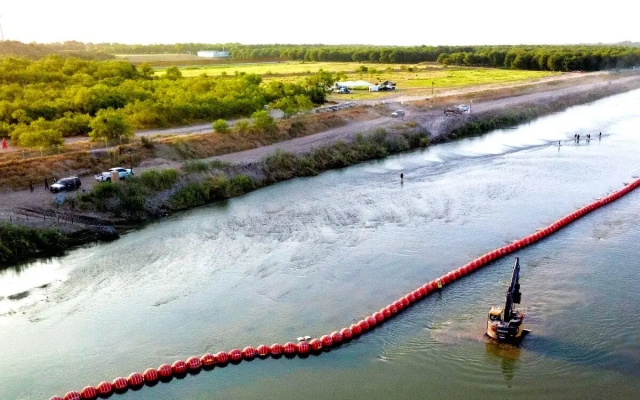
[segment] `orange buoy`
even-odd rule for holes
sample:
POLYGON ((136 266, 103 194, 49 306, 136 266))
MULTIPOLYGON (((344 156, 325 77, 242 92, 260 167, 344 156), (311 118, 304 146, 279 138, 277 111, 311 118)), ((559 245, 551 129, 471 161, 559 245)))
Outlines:
POLYGON ((343 337, 342 336, 338 331, 335 331, 330 334, 331 339, 334 344, 338 344, 342 342, 343 341, 343 337))
POLYGON ((365 319, 365 320, 369 325, 370 328, 372 328, 376 326, 377 325, 377 321, 375 317, 371 316, 367 316, 365 319))
POLYGON ((122 377, 118 377, 112 382, 112 386, 114 390, 118 391, 122 391, 128 388, 127 380, 126 379, 122 377))
POLYGON ((111 394, 113 389, 111 383, 106 381, 103 381, 96 387, 98 394, 102 396, 107 396, 111 394))
POLYGON ((415 295, 414 297, 413 293, 408 293, 405 297, 409 302, 411 304, 415 302, 416 300, 415 295))
POLYGON ((385 319, 383 314, 381 312, 377 312, 373 314, 373 318, 375 319, 377 324, 382 323, 384 320, 385 319))
POLYGON ((428 286, 425 284, 418 289, 422 297, 426 297, 429 293, 428 286))
POLYGON ((54 396, 49 399, 50 400, 65 400, 61 397, 57 396, 54 396))
POLYGON ((190 370, 196 370, 202 367, 201 361, 199 357, 191 356, 193 357, 188 358, 186 362, 187 368, 190 370))
POLYGON ((259 357, 265 357, 269 355, 270 351, 269 347, 265 345, 259 345, 257 348, 257 352, 259 357))
POLYGON ((229 353, 229 358, 231 362, 240 362, 242 359, 242 352, 238 349, 232 349, 229 353))
POLYGON ((446 275, 447 277, 448 282, 454 282, 457 278, 455 272, 456 271, 451 271, 446 275))
POLYGON ((273 344, 270 348, 270 351, 271 355, 276 356, 280 355, 282 354, 284 350, 282 345, 275 343, 277 344, 273 344))
POLYGON ((381 309, 380 311, 385 319, 388 318, 390 318, 392 314, 390 310, 391 309, 384 307, 386 308, 381 309))
POLYGON ((215 364, 215 357, 213 354, 207 353, 200 358, 200 360, 202 365, 206 367, 211 366, 215 364))
POLYGON ((79 392, 75 391, 71 391, 67 393, 66 393, 64 397, 64 400, 81 400, 81 397, 79 392))
POLYGON ((96 398, 97 397, 97 393, 96 389, 92 386, 88 386, 84 388, 83 388, 81 392, 80 393, 82 399, 87 399, 87 400, 96 398))
POLYGON ((176 374, 182 374, 186 372, 187 367, 185 362, 181 360, 176 360, 172 365, 172 369, 175 375, 176 374))
POLYGON ((396 308, 398 312, 402 311, 404 309, 404 305, 400 300, 396 300, 393 304, 396 308))
POLYGON ((369 323, 365 320, 360 320, 358 323, 358 324, 360 328, 362 333, 366 332, 370 327, 369 323))
POLYGON ((313 351, 318 351, 322 349, 322 343, 319 339, 315 338, 309 342, 309 343, 313 351))
POLYGON ((327 335, 323 335, 320 339, 322 343, 322 346, 328 348, 329 346, 330 348, 333 343, 331 336, 327 335))
POLYGON ((352 324, 350 327, 351 330, 354 335, 359 335, 362 333, 361 328, 358 324, 352 324))
POLYGON ((300 354, 308 354, 310 350, 310 345, 306 341, 302 341, 297 344, 297 352, 300 354))
POLYGON ((409 299, 405 296, 400 299, 399 300, 406 309, 411 303, 409 299))
POLYGON ((224 365, 225 364, 229 361, 229 357, 228 353, 224 352, 225 351, 221 351, 215 354, 215 356, 216 364, 220 365, 224 365))
POLYGON ((353 335, 353 333, 351 329, 349 328, 344 328, 340 330, 340 333, 345 341, 347 341, 351 339, 353 335))
POLYGON ((142 385, 144 381, 143 375, 137 372, 133 372, 135 373, 130 374, 128 378, 127 379, 128 385, 131 387, 137 387, 142 385))
POLYGON ((449 283, 449 279, 448 279, 447 275, 442 275, 439 279, 441 283, 442 286, 444 286, 448 284, 449 283))
POLYGON ((161 378, 167 378, 171 376, 172 376, 173 371, 170 365, 166 364, 162 364, 158 369, 158 373, 161 378))
POLYGON ((251 346, 246 346, 242 351, 242 355, 245 360, 251 360, 255 358, 256 354, 257 354, 256 349, 251 346))
POLYGON ((288 342, 283 346, 284 352, 285 354, 290 355, 295 354, 297 350, 297 346, 293 343, 292 342, 288 342))
POLYGON ((461 267, 457 269, 456 268, 455 273, 458 279, 459 279, 466 275, 466 273, 463 267, 461 267))
POLYGON ((415 289, 412 293, 413 296, 415 297, 416 301, 419 301, 423 296, 419 289, 415 289))
POLYGON ((149 368, 143 372, 143 377, 145 382, 150 383, 152 383, 158 380, 158 372, 153 368, 149 368))

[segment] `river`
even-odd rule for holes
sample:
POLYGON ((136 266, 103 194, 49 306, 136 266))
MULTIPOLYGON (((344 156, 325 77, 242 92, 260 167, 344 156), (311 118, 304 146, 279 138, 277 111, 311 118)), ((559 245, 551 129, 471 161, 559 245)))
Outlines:
MULTIPOLYGON (((640 91, 636 90, 545 117, 526 125, 305 178, 280 183, 234 199, 171 216, 116 241, 76 249, 63 256, 0 272, 0 399, 41 399, 194 355, 252 345, 283 343, 304 335, 318 336, 340 329, 385 306, 402 295, 484 253, 530 233, 618 188, 640 173, 640 91), (572 141, 575 132, 583 138, 578 145, 572 141)), ((300 399, 353 398, 453 398, 480 399, 516 396, 520 399, 640 399, 640 245, 640 190, 590 214, 548 238, 513 254, 521 259, 522 308, 530 334, 519 348, 495 345, 483 337, 489 306, 502 304, 514 257, 502 259, 428 297, 381 327, 336 349, 306 358, 253 360, 114 396, 119 399, 295 398, 300 399)))

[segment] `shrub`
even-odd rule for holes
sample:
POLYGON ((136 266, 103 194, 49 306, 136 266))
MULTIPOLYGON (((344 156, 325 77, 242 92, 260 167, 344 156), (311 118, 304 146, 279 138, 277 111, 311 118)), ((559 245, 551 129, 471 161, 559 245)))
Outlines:
POLYGON ((0 225, 0 266, 4 267, 17 262, 26 258, 35 256, 41 254, 59 254, 66 248, 68 240, 66 236, 56 230, 47 228, 43 229, 26 228, 4 223, 0 225))
POLYGON ((252 115, 253 126, 260 131, 267 133, 273 133, 277 130, 277 126, 273 118, 269 114, 266 110, 255 111, 252 115))
POLYGON ((250 132, 251 128, 251 124, 249 120, 245 118, 236 122, 233 127, 233 130, 238 133, 246 133, 250 132))
POLYGON ((187 161, 182 163, 182 170, 188 173, 195 172, 204 172, 209 170, 209 166, 206 162, 199 160, 193 160, 191 161, 187 161))
POLYGON ((214 131, 216 132, 223 133, 227 133, 229 130, 229 126, 226 120, 223 119, 219 119, 215 121, 214 122, 212 126, 214 131))
POLYGON ((170 198, 170 205, 175 209, 191 207, 206 204, 209 200, 209 187, 204 183, 197 183, 189 183, 174 193, 170 198))
POLYGON ((178 178, 178 172, 174 169, 165 169, 161 170, 150 170, 142 172, 139 178, 141 182, 144 186, 152 191, 161 191, 166 190, 172 187, 176 182, 178 178))
POLYGON ((291 153, 278 149, 273 153, 268 155, 263 161, 263 171, 265 175, 265 179, 269 182, 277 182, 283 180, 288 179, 293 177, 296 169, 295 164, 295 155, 291 153))

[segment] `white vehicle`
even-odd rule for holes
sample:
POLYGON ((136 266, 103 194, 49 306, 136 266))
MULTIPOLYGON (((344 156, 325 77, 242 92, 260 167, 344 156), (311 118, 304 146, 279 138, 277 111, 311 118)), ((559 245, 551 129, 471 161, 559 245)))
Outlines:
POLYGON ((126 178, 134 175, 132 169, 127 169, 120 167, 110 168, 107 172, 102 172, 101 174, 95 175, 95 180, 99 182, 104 182, 111 181, 111 176, 112 172, 117 172, 120 180, 126 179, 126 178))
POLYGON ((372 92, 378 92, 379 90, 379 86, 377 85, 371 85, 373 86, 369 86, 369 91, 372 92))
POLYGON ((393 112, 392 112, 391 116, 395 118, 398 117, 404 117, 405 113, 404 110, 397 110, 393 112))
POLYGON ((462 105, 458 105, 457 107, 460 111, 465 112, 469 112, 469 107, 468 105, 460 104, 462 105))

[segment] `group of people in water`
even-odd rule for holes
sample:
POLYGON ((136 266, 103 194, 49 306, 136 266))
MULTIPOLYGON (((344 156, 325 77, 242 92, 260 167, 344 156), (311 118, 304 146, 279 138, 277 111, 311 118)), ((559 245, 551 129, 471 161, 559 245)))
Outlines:
MULTIPOLYGON (((577 142, 581 141, 580 140, 580 136, 579 134, 575 134, 574 136, 574 140, 577 142)), ((590 141, 591 137, 591 135, 589 134, 586 135, 586 140, 589 141, 590 141)), ((603 133, 599 132, 598 138, 601 139, 602 134, 603 133)))
MULTIPOLYGON (((574 134, 574 141, 577 143, 581 142, 580 141, 580 135, 578 134, 574 134)), ((589 142, 591 138, 591 135, 587 133, 586 138, 587 142, 589 142)), ((598 138, 601 139, 602 135, 602 132, 599 132, 598 138)), ((561 146, 561 141, 558 141, 558 146, 561 146)))

